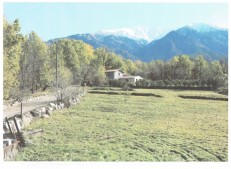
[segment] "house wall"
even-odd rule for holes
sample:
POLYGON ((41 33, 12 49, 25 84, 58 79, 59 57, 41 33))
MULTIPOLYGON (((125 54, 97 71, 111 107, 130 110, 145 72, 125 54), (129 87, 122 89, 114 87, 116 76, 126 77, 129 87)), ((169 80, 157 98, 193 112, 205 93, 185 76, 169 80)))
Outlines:
POLYGON ((123 73, 119 71, 114 71, 116 72, 106 72, 106 74, 109 80, 110 79, 112 80, 117 79, 123 76, 123 73))
POLYGON ((121 78, 120 80, 124 81, 125 82, 131 83, 135 85, 136 83, 136 81, 143 79, 140 77, 134 77, 132 78, 121 78))
POLYGON ((114 79, 117 79, 123 76, 123 73, 119 71, 115 71, 114 74, 114 79))
POLYGON ((135 81, 134 79, 135 82, 143 79, 144 78, 137 76, 139 77, 135 77, 135 81))

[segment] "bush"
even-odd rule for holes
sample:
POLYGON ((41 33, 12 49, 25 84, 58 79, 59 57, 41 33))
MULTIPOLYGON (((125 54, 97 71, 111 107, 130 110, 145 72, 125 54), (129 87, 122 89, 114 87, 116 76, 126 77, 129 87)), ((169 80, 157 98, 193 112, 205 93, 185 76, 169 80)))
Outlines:
POLYGON ((110 80, 109 82, 109 86, 116 87, 123 87, 124 85, 128 85, 128 83, 120 80, 110 80))
POLYGON ((218 92, 222 94, 228 95, 228 75, 224 75, 222 79, 221 79, 219 84, 218 85, 218 92))
POLYGON ((155 82, 155 86, 162 87, 164 86, 164 81, 162 80, 158 80, 155 82))
POLYGON ((180 80, 176 79, 177 80, 173 80, 173 81, 174 86, 178 87, 176 86, 182 86, 182 84, 180 80))
MULTIPOLYGON (((168 80, 170 79, 151 81, 153 80, 144 79, 137 82, 136 83, 136 87, 143 88, 168 88, 185 89, 189 88, 190 89, 195 89, 197 88, 209 90, 211 89, 208 87, 213 87, 214 90, 215 86, 217 90, 219 86, 220 88, 220 90, 224 90, 224 92, 227 91, 224 86, 222 89, 219 82, 218 84, 217 81, 212 79, 209 79, 209 81, 203 81, 199 79, 192 80, 188 79, 182 79, 168 80)), ((133 87, 132 85, 131 87, 133 87)))
POLYGON ((170 80, 166 79, 165 81, 164 79, 164 86, 173 86, 173 84, 172 80, 170 80))
POLYGON ((223 94, 228 96, 228 84, 227 86, 223 86, 219 88, 218 89, 218 93, 223 94))
POLYGON ((143 79, 136 82, 136 84, 137 87, 149 87, 150 85, 150 84, 149 80, 145 79, 143 79))

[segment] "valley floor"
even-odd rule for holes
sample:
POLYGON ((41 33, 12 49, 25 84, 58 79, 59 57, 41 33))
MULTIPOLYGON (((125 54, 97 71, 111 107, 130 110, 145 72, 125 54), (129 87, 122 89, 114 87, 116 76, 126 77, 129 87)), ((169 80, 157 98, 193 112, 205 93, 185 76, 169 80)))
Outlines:
POLYGON ((106 90, 101 90, 101 94, 94 93, 88 93, 81 103, 68 109, 65 109, 54 112, 50 118, 36 120, 25 130, 44 129, 45 131, 42 135, 30 137, 28 146, 23 149, 17 156, 17 161, 228 161, 228 101, 192 99, 179 98, 179 95, 192 96, 203 96, 215 98, 227 98, 226 96, 220 95, 213 92, 203 91, 185 91, 167 90, 145 89, 136 89, 135 93, 153 93, 153 96, 138 96, 130 95, 131 91, 120 91, 114 88, 113 92, 123 93, 121 95, 103 94, 106 90), (154 97, 158 95, 163 97, 154 97))

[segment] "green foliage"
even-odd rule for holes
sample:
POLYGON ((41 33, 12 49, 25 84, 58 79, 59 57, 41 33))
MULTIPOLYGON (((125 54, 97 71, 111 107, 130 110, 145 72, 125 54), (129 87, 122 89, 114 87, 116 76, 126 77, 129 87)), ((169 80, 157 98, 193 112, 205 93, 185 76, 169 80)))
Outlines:
POLYGON ((137 81, 136 84, 137 87, 149 87, 150 85, 150 80, 144 79, 137 81))
POLYGON ((93 79, 94 79, 93 85, 98 86, 104 86, 102 85, 106 84, 107 80, 106 81, 106 76, 105 71, 106 71, 104 67, 102 66, 103 65, 99 66, 97 70, 93 79))
POLYGON ((127 82, 120 80, 109 80, 109 85, 115 87, 122 87, 127 84, 127 82))
POLYGON ((95 60, 97 63, 97 65, 101 65, 105 67, 106 61, 108 58, 108 53, 105 48, 97 48, 96 50, 95 48, 94 55, 98 58, 95 60))
POLYGON ((81 41, 72 40, 68 39, 63 39, 56 42, 56 43, 58 47, 57 51, 59 59, 60 65, 61 67, 65 67, 71 71, 72 75, 72 83, 75 84, 80 84, 83 82, 87 81, 87 77, 89 76, 90 66, 91 61, 95 58, 93 49, 90 45, 86 44, 81 41))
POLYGON ((208 63, 204 60, 203 56, 197 56, 194 61, 194 66, 192 70, 193 75, 192 75, 194 79, 202 79, 200 78, 205 77, 206 71, 206 70, 208 67, 208 63))
POLYGON ((119 56, 114 53, 109 52, 111 53, 108 54, 108 58, 105 63, 105 67, 107 70, 110 69, 117 69, 126 70, 126 66, 122 58, 122 57, 119 56))
POLYGON ((225 74, 221 80, 220 78, 220 84, 218 88, 218 92, 222 94, 224 94, 228 96, 228 78, 227 73, 226 76, 225 74))
POLYGON ((136 64, 132 61, 128 59, 124 61, 126 66, 126 71, 128 74, 135 75, 137 71, 137 69, 136 64))
POLYGON ((47 46, 40 38, 35 32, 31 32, 28 37, 25 41, 23 47, 23 52, 20 60, 21 66, 21 82, 22 86, 21 87, 22 89, 29 88, 31 89, 32 93, 40 88, 45 88, 48 86, 50 86, 53 79, 51 75, 51 71, 50 62, 51 62, 50 58, 48 54, 48 48, 47 46))
POLYGON ((20 21, 16 20, 12 23, 9 23, 4 17, 3 19, 3 68, 3 86, 4 88, 3 93, 4 91, 3 97, 7 100, 10 96, 10 92, 13 88, 17 88, 19 84, 18 75, 20 68, 19 62, 21 53, 21 46, 23 41, 23 37, 20 33, 20 29, 19 22, 20 21))
POLYGON ((227 66, 227 61, 223 60, 219 61, 208 62, 204 60, 203 56, 198 56, 194 59, 190 59, 189 55, 182 55, 180 56, 175 56, 169 61, 164 62, 159 60, 153 61, 149 63, 146 63, 146 66, 139 62, 136 62, 137 67, 140 67, 140 70, 138 74, 142 76, 147 79, 152 80, 152 82, 149 82, 149 85, 142 84, 142 80, 138 85, 140 87, 144 87, 150 86, 148 87, 156 86, 160 87, 165 86, 200 87, 205 87, 209 86, 216 91, 219 88, 227 88, 227 84, 224 79, 227 74, 228 67, 227 66))

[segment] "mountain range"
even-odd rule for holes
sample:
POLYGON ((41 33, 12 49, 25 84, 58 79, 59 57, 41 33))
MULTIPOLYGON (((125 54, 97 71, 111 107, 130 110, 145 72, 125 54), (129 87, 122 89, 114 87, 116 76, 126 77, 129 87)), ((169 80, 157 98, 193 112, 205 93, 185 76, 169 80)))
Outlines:
MULTIPOLYGON (((126 58, 133 60, 139 60, 147 62, 158 59, 165 60, 170 60, 173 56, 185 54, 190 55, 192 58, 198 55, 202 55, 208 60, 218 60, 221 58, 228 58, 228 29, 220 28, 204 24, 196 24, 194 25, 190 25, 171 31, 164 36, 158 39, 149 42, 147 37, 142 38, 142 33, 141 36, 132 37, 136 32, 129 31, 128 29, 123 29, 106 31, 102 31, 95 34, 85 33, 87 34, 78 34, 65 37, 70 39, 81 40, 86 43, 91 45, 95 48, 103 47, 120 55, 126 58)), ((58 38, 47 41, 50 43, 62 38, 58 38)))
POLYGON ((161 38, 169 32, 165 29, 163 29, 156 27, 158 28, 153 28, 141 26, 135 26, 137 27, 129 28, 111 29, 102 30, 98 32, 97 33, 97 34, 108 35, 122 36, 130 38, 136 40, 143 39, 149 42, 153 41, 155 39, 159 39, 161 38))

